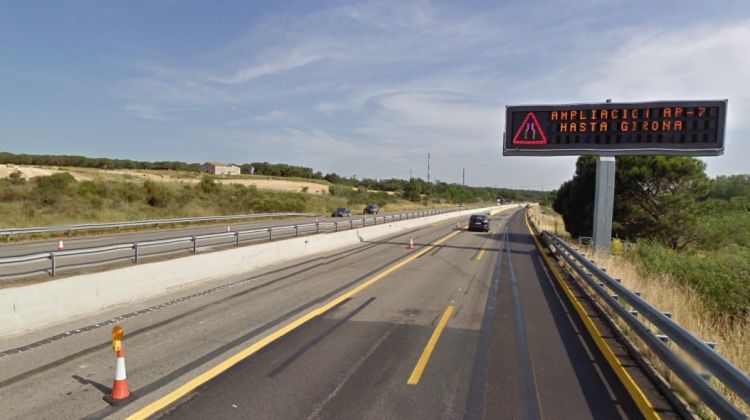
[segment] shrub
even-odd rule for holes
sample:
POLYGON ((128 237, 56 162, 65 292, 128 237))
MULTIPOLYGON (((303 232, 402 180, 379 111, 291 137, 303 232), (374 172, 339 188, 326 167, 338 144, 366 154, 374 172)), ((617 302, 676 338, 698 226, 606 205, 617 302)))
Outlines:
POLYGON ((42 205, 53 205, 59 200, 60 196, 68 192, 68 187, 76 182, 74 177, 66 172, 35 178, 36 185, 35 185, 34 191, 38 201, 42 205))
POLYGON ((670 276, 679 284, 690 288, 699 293, 709 309, 718 314, 726 314, 730 316, 740 316, 750 312, 750 266, 750 249, 733 245, 717 251, 691 252, 681 252, 670 249, 660 244, 649 241, 643 241, 638 244, 637 252, 646 269, 653 273, 670 276))
POLYGON ((25 184, 26 180, 23 178, 23 174, 20 171, 16 170, 9 175, 8 178, 11 185, 21 185, 25 184))
POLYGON ((150 180, 146 180, 143 185, 145 190, 146 196, 146 201, 150 206, 155 207, 166 207, 169 203, 171 197, 168 190, 162 185, 150 180))
POLYGON ((205 176, 201 179, 199 184, 199 188, 203 193, 208 194, 212 194, 218 191, 220 185, 215 182, 211 177, 205 176))

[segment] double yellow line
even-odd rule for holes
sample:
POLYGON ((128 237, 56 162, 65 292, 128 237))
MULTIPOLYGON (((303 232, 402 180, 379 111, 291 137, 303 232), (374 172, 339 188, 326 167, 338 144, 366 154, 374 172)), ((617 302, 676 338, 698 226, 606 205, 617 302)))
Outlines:
POLYGON ((410 256, 392 265, 360 283, 355 287, 339 295, 328 302, 309 311, 282 327, 274 331, 260 340, 238 352, 159 399, 147 405, 128 417, 128 419, 144 419, 158 412, 203 384, 209 381, 243 360, 251 356, 275 341, 298 328, 314 318, 323 314, 375 283, 406 265, 462 231, 458 230, 446 235, 416 252, 410 256))

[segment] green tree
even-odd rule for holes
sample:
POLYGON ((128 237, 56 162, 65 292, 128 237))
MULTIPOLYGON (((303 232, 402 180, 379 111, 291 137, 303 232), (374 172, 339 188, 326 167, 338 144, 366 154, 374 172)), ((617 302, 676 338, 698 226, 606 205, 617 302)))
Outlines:
POLYGON ((219 188, 219 184, 216 183, 212 177, 204 176, 199 184, 199 188, 203 193, 208 194, 212 194, 216 192, 219 188))
POLYGON ((421 184, 416 178, 412 178, 405 186, 404 191, 404 198, 405 198, 413 202, 420 202, 422 198, 421 197, 421 184))
POLYGON ((710 182, 711 190, 708 197, 718 199, 729 200, 736 197, 745 197, 750 199, 750 175, 746 174, 741 175, 718 176, 710 182))
POLYGON ((576 161, 576 171, 573 179, 562 184, 553 203, 553 209, 562 215, 566 229, 572 236, 590 236, 592 231, 595 185, 596 158, 590 156, 583 156, 576 161))
POLYGON ((624 237, 646 236, 656 239, 674 249, 681 249, 696 242, 697 238, 694 226, 700 212, 699 201, 705 198, 709 191, 709 183, 705 171, 705 163, 697 159, 688 157, 646 156, 624 156, 618 159, 616 197, 620 202, 618 207, 619 229, 624 237))
MULTIPOLYGON (((686 157, 648 156, 623 156, 617 158, 613 228, 614 235, 632 239, 643 237, 655 239, 674 249, 680 249, 695 243, 698 238, 693 227, 700 211, 700 201, 705 199, 709 190, 709 183, 705 173, 705 164, 698 159, 686 157)), ((587 156, 578 159, 574 178, 561 186, 552 205, 563 217, 567 231, 576 236, 587 235, 592 231, 596 161, 595 157, 587 156)))

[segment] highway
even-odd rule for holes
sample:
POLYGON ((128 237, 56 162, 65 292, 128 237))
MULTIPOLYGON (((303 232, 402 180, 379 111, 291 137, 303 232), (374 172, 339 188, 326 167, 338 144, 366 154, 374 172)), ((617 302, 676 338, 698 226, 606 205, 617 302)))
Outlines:
MULTIPOLYGON (((22 336, 2 340, 0 350, 0 418, 141 418, 148 415, 181 418, 255 418, 272 419, 363 418, 367 419, 642 418, 642 414, 544 268, 521 211, 512 210, 493 216, 490 234, 454 229, 455 221, 442 222, 408 233, 314 258, 204 284, 199 287, 22 336), (122 406, 110 406, 102 400, 112 383, 114 360, 109 333, 114 318, 124 327, 128 380, 135 397, 122 406), (417 249, 404 249, 410 235, 414 237, 417 249)), ((643 390, 664 419, 676 417, 664 400, 645 383, 643 390)))
MULTIPOLYGON (((362 220, 363 215, 354 215, 350 217, 338 218, 324 217, 293 218, 272 220, 241 222, 228 221, 223 223, 180 227, 166 227, 131 232, 99 234, 94 233, 87 235, 76 231, 76 236, 64 239, 64 250, 76 250, 137 242, 164 240, 176 238, 225 233, 229 230, 233 232, 299 224, 308 224, 317 222, 339 222, 342 228, 349 228, 349 220, 362 220)), ((90 271, 95 261, 99 267, 106 266, 125 265, 132 262, 134 255, 132 248, 108 252, 108 254, 68 256, 60 259, 57 263, 58 274, 71 274, 79 272, 82 267, 90 271)), ((50 252, 58 249, 58 238, 51 238, 5 243, 0 243, 0 258, 50 252)), ((49 259, 19 265, 0 265, 0 281, 34 276, 44 278, 49 275, 50 267, 49 259)), ((180 242, 139 248, 139 259, 152 260, 169 256, 184 255, 192 251, 192 245, 188 242, 180 242)), ((232 246, 236 241, 232 236, 227 236, 219 238, 200 240, 196 252, 206 252, 222 247, 232 246)), ((268 235, 265 231, 252 234, 241 235, 240 244, 268 240, 268 235)), ((295 230, 275 231, 274 238, 294 236, 295 230)), ((312 233, 316 231, 316 226, 299 227, 299 234, 312 233)), ((320 232, 335 230, 333 226, 320 225, 320 232)), ((388 216, 399 212, 382 212, 376 216, 388 216)))

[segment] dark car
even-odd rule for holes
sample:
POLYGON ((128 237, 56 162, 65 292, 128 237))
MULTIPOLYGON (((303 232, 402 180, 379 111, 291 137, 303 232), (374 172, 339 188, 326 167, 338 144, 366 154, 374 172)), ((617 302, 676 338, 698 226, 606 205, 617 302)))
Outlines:
POLYGON ((490 220, 488 216, 484 215, 471 215, 470 218, 468 228, 469 231, 481 231, 488 232, 490 228, 490 220))
POLYGON ((379 212, 379 208, 378 205, 373 204, 369 204, 364 208, 363 213, 364 214, 376 214, 379 212))
POLYGON ((331 217, 347 217, 351 216, 351 210, 348 208, 346 208, 341 207, 336 209, 331 213, 331 217))

